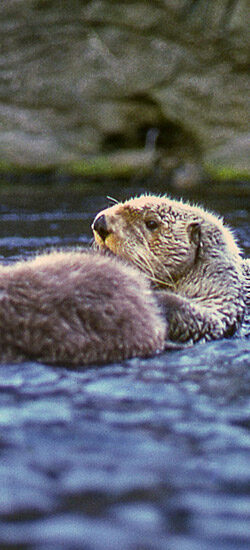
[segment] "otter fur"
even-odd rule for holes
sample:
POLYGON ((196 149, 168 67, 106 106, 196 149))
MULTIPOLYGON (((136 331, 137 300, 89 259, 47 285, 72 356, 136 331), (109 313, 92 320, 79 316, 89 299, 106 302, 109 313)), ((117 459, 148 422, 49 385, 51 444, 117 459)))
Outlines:
POLYGON ((96 246, 103 251, 110 251, 143 271, 150 280, 160 303, 164 309, 169 323, 169 339, 181 342, 216 339, 233 334, 241 324, 249 302, 249 290, 250 270, 248 261, 241 258, 240 252, 232 233, 223 223, 219 217, 199 207, 180 201, 172 200, 166 196, 144 195, 112 206, 100 212, 92 223, 96 246))
POLYGON ((166 323, 161 314, 156 298, 153 294, 145 277, 131 266, 125 265, 117 259, 104 257, 96 252, 55 252, 38 256, 31 260, 17 262, 15 265, 0 265, 0 362, 13 362, 31 359, 51 364, 76 365, 97 364, 121 360, 135 356, 148 356, 163 349, 166 336, 166 323))

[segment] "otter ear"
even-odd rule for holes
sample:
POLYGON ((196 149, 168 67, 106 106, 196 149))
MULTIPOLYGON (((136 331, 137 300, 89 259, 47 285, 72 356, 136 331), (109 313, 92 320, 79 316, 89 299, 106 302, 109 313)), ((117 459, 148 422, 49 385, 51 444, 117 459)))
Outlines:
POLYGON ((193 222, 188 225, 187 230, 190 242, 191 244, 192 242, 197 246, 201 245, 200 244, 201 231, 200 224, 199 222, 193 222))

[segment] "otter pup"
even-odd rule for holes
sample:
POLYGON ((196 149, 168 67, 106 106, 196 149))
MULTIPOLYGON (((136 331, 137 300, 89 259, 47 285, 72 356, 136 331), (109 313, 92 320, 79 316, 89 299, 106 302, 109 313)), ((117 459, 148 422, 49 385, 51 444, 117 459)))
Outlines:
POLYGON ((169 339, 181 342, 216 339, 233 334, 242 322, 249 296, 249 285, 250 271, 249 264, 241 258, 239 249, 231 232, 217 216, 197 206, 192 206, 181 201, 170 200, 166 195, 161 197, 145 195, 117 204, 100 212, 96 217, 92 226, 97 247, 105 252, 109 250, 114 254, 133 264, 146 274, 155 289, 160 303, 164 307, 169 324, 169 339))
POLYGON ((147 279, 131 266, 126 265, 116 258, 108 258, 100 254, 90 252, 53 252, 49 254, 38 256, 31 260, 18 262, 14 265, 0 266, 0 362, 12 362, 33 359, 52 364, 74 365, 118 361, 135 356, 148 356, 164 348, 166 333, 166 322, 162 317, 157 301, 150 288, 147 279))

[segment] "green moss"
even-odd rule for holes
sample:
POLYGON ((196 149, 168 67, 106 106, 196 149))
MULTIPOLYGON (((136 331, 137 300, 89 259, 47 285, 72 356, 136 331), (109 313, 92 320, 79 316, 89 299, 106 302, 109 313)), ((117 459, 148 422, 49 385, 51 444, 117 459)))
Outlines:
POLYGON ((139 173, 143 175, 149 172, 148 162, 143 165, 143 161, 135 155, 135 158, 131 159, 125 155, 121 158, 118 158, 107 155, 108 156, 97 156, 92 159, 83 159, 66 163, 62 165, 53 167, 46 167, 37 165, 24 167, 12 164, 4 161, 0 161, 0 174, 7 174, 20 175, 30 173, 36 174, 40 173, 51 173, 56 172, 62 174, 67 174, 71 176, 81 176, 85 178, 105 178, 109 179, 118 178, 123 178, 127 179, 135 174, 139 173))
MULTIPOLYGON (((121 178, 128 179, 132 176, 136 175, 143 177, 152 173, 154 166, 154 162, 152 157, 146 155, 142 149, 138 151, 120 152, 115 154, 105 155, 101 155, 87 159, 86 158, 71 162, 58 166, 49 166, 47 167, 39 165, 29 166, 25 167, 16 165, 0 159, 0 173, 4 178, 4 174, 20 175, 29 173, 38 174, 52 174, 55 172, 72 176, 82 176, 83 178, 108 179, 121 178)), ((210 161, 204 163, 203 167, 205 172, 214 180, 221 181, 235 180, 236 181, 242 180, 249 181, 250 177, 249 170, 241 167, 238 169, 232 166, 219 165, 210 161)))
POLYGON ((240 168, 241 169, 234 168, 231 166, 225 166, 213 165, 210 163, 205 163, 204 168, 205 172, 210 175, 213 179, 218 180, 226 181, 227 180, 250 180, 250 174, 248 169, 240 168))
POLYGON ((99 156, 92 160, 87 160, 85 159, 78 161, 73 162, 60 169, 60 172, 64 170, 73 175, 81 175, 86 177, 90 177, 123 178, 128 178, 136 173, 137 173, 138 169, 142 170, 141 169, 136 162, 129 162, 129 159, 124 159, 123 161, 106 156, 99 156))
POLYGON ((12 163, 9 163, 5 161, 0 159, 0 173, 2 173, 13 172, 14 168, 11 164, 12 163))
POLYGON ((55 167, 40 165, 38 164, 25 166, 16 164, 2 160, 0 158, 0 174, 4 174, 9 173, 20 175, 18 174, 33 173, 51 173, 54 169, 55 171, 55 167))

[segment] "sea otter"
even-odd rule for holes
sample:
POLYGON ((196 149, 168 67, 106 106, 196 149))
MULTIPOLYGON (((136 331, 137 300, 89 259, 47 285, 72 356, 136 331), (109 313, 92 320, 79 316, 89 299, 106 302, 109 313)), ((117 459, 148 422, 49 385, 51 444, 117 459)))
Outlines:
POLYGON ((0 362, 14 362, 32 359, 52 364, 75 365, 97 364, 118 361, 135 356, 149 356, 164 348, 166 333, 166 322, 163 318, 156 300, 145 277, 131 266, 125 265, 118 259, 107 258, 99 253, 70 251, 72 252, 54 252, 36 257, 27 261, 20 261, 13 265, 0 265, 0 362))
POLYGON ((241 258, 240 252, 232 233, 223 223, 219 217, 199 207, 180 201, 172 200, 166 196, 143 195, 112 206, 100 212, 96 217, 92 225, 96 246, 104 252, 109 251, 134 265, 146 274, 156 292, 159 302, 164 309, 169 323, 169 339, 181 342, 216 339, 233 334, 241 324, 249 301, 249 290, 250 270, 248 261, 241 258))

